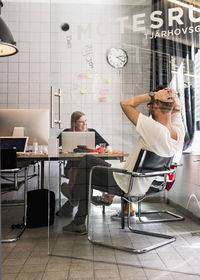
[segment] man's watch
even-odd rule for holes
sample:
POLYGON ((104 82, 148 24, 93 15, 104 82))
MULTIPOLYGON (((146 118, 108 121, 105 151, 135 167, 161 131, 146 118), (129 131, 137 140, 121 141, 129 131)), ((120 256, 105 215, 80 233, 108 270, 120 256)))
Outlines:
POLYGON ((149 95, 151 99, 151 104, 154 100, 154 96, 156 94, 152 91, 150 91, 149 95))

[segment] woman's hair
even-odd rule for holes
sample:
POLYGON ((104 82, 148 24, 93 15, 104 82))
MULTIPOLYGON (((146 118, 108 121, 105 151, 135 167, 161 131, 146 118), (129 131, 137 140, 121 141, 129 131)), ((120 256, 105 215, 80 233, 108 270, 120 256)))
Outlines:
POLYGON ((82 116, 86 116, 85 115, 84 113, 79 111, 76 111, 72 113, 71 118, 71 131, 76 131, 76 121, 79 120, 82 116))

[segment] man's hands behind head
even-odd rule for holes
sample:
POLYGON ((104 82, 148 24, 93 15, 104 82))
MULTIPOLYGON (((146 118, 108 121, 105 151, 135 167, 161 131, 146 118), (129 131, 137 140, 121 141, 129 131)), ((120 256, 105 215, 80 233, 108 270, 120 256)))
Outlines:
POLYGON ((175 102, 175 100, 177 96, 177 94, 173 89, 169 88, 165 88, 165 89, 160 90, 156 92, 155 93, 154 97, 155 101, 156 99, 161 101, 163 102, 172 103, 170 102, 175 102))
POLYGON ((180 101, 177 94, 173 89, 169 88, 163 88, 165 89, 160 90, 156 92, 155 93, 154 97, 155 101, 156 99, 161 101, 163 102, 170 103, 174 102, 174 106, 173 110, 175 111, 179 111, 181 110, 181 106, 180 101))

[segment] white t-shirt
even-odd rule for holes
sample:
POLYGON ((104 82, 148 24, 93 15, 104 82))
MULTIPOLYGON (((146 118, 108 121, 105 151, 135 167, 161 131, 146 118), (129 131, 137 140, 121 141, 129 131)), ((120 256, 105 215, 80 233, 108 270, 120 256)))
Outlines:
MULTIPOLYGON (((171 139, 169 130, 165 126, 149 117, 146 116, 140 113, 138 119, 136 127, 136 132, 140 135, 136 142, 136 143, 125 162, 113 165, 111 166, 125 169, 132 172, 141 149, 148 150, 153 152, 160 156, 166 157, 170 157, 183 148, 184 134, 184 127, 182 122, 181 113, 176 113, 172 114, 172 123, 173 127, 176 131, 177 135, 177 140, 171 139)), ((156 178, 151 177, 149 178, 134 178, 134 181, 132 190, 131 195, 142 195, 146 193, 150 186, 152 181, 156 178)), ((115 181, 120 188, 127 194, 129 186, 130 179, 130 175, 126 175, 117 173, 113 173, 115 181)))

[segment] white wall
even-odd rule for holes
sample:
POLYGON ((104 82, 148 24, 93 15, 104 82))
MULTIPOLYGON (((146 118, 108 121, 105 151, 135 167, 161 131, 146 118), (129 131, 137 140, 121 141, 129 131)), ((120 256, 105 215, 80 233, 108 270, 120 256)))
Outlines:
POLYGON ((169 190, 168 196, 170 200, 179 205, 184 209, 185 209, 197 217, 200 218, 200 171, 199 173, 200 167, 200 154, 198 153, 184 153, 181 161, 183 165, 178 167, 177 170, 176 179, 174 185, 170 191, 169 190))

